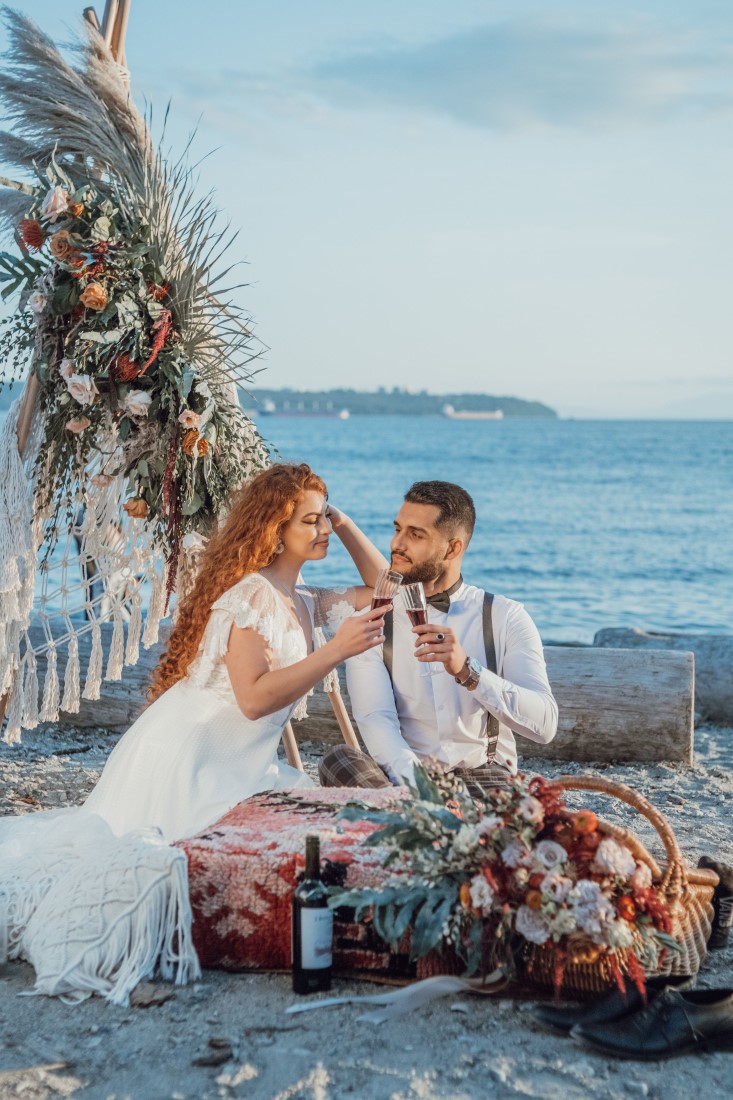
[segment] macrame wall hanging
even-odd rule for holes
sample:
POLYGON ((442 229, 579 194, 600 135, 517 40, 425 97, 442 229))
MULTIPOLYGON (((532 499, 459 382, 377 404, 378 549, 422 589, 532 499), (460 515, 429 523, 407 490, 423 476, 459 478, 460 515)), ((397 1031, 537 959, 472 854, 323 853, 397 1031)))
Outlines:
POLYGON ((130 95, 123 45, 130 0, 109 0, 101 28, 87 8, 84 40, 76 47, 77 65, 68 63, 50 39, 26 17, 5 11, 11 44, 0 79, 0 98, 13 130, 0 135, 0 158, 26 180, 0 178, 0 213, 14 246, 0 255, 2 296, 17 306, 0 333, 0 352, 4 385, 28 376, 24 394, 9 410, 0 438, 0 690, 6 711, 5 742, 18 742, 21 732, 99 696, 102 679, 121 679, 123 666, 136 664, 140 645, 153 645, 172 594, 183 589, 230 493, 269 460, 267 449, 238 404, 236 386, 251 380, 248 366, 261 350, 239 308, 231 302, 224 253, 233 240, 219 227, 210 197, 196 198, 190 170, 157 148, 130 95), (102 624, 113 623, 110 650, 103 654, 102 624), (46 655, 44 682, 39 683, 37 658, 46 655))

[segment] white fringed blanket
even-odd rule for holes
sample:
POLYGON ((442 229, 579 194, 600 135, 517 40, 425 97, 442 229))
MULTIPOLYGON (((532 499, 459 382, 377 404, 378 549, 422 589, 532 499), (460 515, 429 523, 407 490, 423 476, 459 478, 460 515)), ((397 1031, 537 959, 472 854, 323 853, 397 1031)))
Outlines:
POLYGON ((96 993, 123 1007, 136 985, 159 969, 161 976, 182 985, 200 976, 200 966, 192 942, 186 858, 183 852, 164 843, 156 830, 140 830, 118 838, 100 817, 80 807, 0 820, 0 963, 7 958, 23 958, 32 964, 37 974, 34 991, 76 1002, 96 993))

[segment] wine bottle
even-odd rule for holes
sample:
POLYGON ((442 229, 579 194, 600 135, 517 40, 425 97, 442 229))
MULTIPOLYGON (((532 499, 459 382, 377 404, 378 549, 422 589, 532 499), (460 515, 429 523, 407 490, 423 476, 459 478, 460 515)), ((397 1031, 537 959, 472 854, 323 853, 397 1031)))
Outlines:
POLYGON ((294 891, 292 909, 292 959, 293 991, 298 994, 306 994, 331 989, 331 976, 333 933, 333 912, 328 906, 328 891, 321 878, 319 836, 306 835, 306 860, 304 877, 294 891))

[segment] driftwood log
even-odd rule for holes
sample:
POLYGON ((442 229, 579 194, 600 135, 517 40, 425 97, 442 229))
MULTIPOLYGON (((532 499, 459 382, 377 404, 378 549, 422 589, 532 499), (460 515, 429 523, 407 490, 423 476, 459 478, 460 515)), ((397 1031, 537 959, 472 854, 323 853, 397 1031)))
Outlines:
MULTIPOLYGON (((692 653, 652 650, 637 651, 588 647, 548 646, 545 650, 549 676, 560 710, 559 732, 552 743, 543 747, 518 737, 520 755, 588 762, 631 761, 691 761, 693 748, 694 660, 692 653)), ((78 715, 61 714, 61 723, 83 727, 127 728, 144 708, 148 682, 161 648, 142 649, 138 664, 125 669, 121 682, 104 681, 100 701, 83 701, 78 715)), ((327 694, 317 691, 309 701, 310 718, 293 724, 298 742, 339 743, 343 738, 327 694)), ((90 646, 89 636, 79 638, 82 669, 90 646)), ((102 628, 104 651, 108 652, 113 627, 106 625, 102 628)), ((62 676, 66 657, 59 652, 59 671, 62 676)), ((45 670, 42 656, 38 669, 41 683, 45 670)), ((348 698, 344 692, 344 701, 349 708, 348 698)))
POLYGON ((634 628, 606 628, 596 633, 593 644, 598 647, 625 648, 631 649, 688 651, 694 653, 695 663, 695 706, 701 717, 707 720, 725 725, 733 725, 733 635, 673 634, 649 632, 634 628))

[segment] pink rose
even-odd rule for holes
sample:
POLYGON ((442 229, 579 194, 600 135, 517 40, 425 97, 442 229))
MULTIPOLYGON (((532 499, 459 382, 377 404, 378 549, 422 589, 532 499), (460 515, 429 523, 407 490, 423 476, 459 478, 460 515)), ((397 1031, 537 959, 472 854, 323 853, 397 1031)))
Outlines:
POLYGON ((44 200, 41 212, 41 216, 46 220, 53 222, 60 216, 67 212, 69 205, 69 197, 67 192, 60 186, 55 186, 49 190, 44 200))
POLYGON ((70 394, 80 405, 88 405, 93 404, 98 394, 97 388, 91 376, 78 374, 71 374, 67 380, 67 387, 70 394))
POLYGON ((199 429, 202 419, 201 415, 190 409, 184 409, 178 417, 178 421, 187 429, 199 429))

